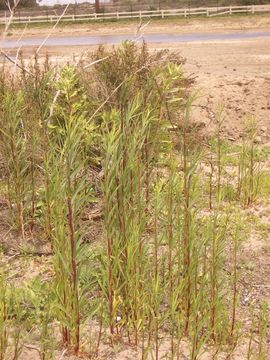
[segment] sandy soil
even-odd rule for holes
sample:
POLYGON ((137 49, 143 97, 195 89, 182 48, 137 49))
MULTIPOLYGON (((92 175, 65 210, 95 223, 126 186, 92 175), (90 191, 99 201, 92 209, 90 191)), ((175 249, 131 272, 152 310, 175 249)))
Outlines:
POLYGON ((170 47, 179 49, 186 59, 185 71, 196 76, 196 86, 199 91, 199 97, 195 104, 193 113, 195 120, 203 123, 207 132, 211 131, 213 120, 219 106, 224 106, 224 123, 226 135, 232 140, 239 139, 242 127, 242 121, 245 116, 255 115, 259 124, 260 133, 257 138, 258 142, 266 143, 269 139, 270 131, 270 39, 259 39, 240 41, 233 41, 175 45, 170 43, 170 47))

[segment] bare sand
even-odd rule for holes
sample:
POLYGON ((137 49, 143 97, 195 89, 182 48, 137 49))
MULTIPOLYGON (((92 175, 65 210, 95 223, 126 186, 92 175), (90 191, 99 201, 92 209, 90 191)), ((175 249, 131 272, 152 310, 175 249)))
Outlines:
POLYGON ((178 48, 186 59, 185 71, 196 76, 196 86, 199 92, 199 97, 195 104, 193 115, 196 120, 203 123, 207 132, 211 131, 213 119, 219 107, 223 105, 225 118, 224 123, 226 135, 232 140, 238 140, 241 133, 243 120, 247 116, 255 115, 259 124, 260 133, 258 136, 258 142, 265 143, 269 141, 270 131, 270 38, 265 39, 258 39, 239 41, 231 41, 185 44, 178 45, 170 44, 170 48, 178 48))

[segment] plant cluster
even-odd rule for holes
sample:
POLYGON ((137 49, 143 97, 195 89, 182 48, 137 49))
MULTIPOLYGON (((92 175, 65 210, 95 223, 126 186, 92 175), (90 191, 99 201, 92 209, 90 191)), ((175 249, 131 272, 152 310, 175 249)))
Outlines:
MULTIPOLYGON (((223 113, 218 111, 215 135, 210 139, 202 138, 190 116, 194 97, 191 90, 193 80, 185 77, 182 68, 183 60, 178 55, 164 51, 151 55, 145 44, 141 46, 128 42, 110 51, 102 48, 80 61, 77 66, 67 65, 59 70, 52 67, 47 59, 42 65, 37 58, 32 66, 21 65, 21 73, 8 77, 3 70, 0 85, 0 157, 3 168, 0 190, 8 206, 10 230, 26 242, 45 242, 51 245, 53 276, 45 281, 38 279, 15 290, 7 272, 3 268, 0 283, 0 359, 18 359, 32 334, 38 334, 40 340, 36 349, 42 360, 55 358, 60 346, 51 340, 57 336, 56 323, 59 329, 61 347, 76 355, 97 356, 101 342, 109 339, 110 345, 126 340, 140 349, 142 359, 152 358, 159 359, 164 340, 169 342, 168 358, 181 359, 183 342, 189 346, 189 359, 198 360, 207 346, 212 345, 216 354, 227 346, 234 350, 240 334, 240 321, 237 315, 239 296, 238 284, 239 270, 237 260, 244 234, 242 207, 251 206, 257 199, 262 169, 259 165, 261 156, 255 143, 256 125, 254 119, 246 120, 243 141, 234 158, 228 157, 228 144, 222 137, 223 113), (96 221, 91 215, 97 206, 101 207, 102 236, 98 243, 91 233, 96 221), (95 339, 85 341, 85 334, 95 320, 98 324, 95 339), (233 168, 229 162, 237 162, 233 168)), ((261 307, 258 320, 252 327, 247 359, 266 359, 267 305, 261 307), (254 328, 258 329, 259 349, 254 348, 254 328)))

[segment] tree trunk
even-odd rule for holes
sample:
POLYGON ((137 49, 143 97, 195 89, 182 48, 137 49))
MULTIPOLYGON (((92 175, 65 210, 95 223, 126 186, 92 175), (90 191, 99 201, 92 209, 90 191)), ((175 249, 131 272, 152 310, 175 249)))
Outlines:
POLYGON ((98 13, 99 13, 100 9, 100 0, 95 0, 95 12, 98 13))

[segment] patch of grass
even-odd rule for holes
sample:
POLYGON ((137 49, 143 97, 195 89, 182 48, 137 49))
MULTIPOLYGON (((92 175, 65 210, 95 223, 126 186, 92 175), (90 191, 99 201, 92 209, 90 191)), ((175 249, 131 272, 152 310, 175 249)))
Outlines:
POLYGON ((261 172, 259 179, 260 183, 260 185, 258 191, 258 195, 262 201, 266 201, 267 203, 267 197, 269 197, 270 193, 270 171, 266 170, 261 172))

